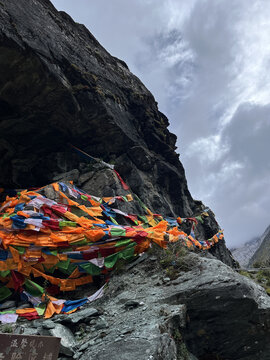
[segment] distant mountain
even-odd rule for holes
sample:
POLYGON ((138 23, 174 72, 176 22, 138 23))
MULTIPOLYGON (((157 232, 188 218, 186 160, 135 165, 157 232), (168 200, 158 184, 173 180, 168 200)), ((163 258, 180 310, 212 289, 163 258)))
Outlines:
POLYGON ((251 266, 255 263, 262 263, 270 265, 270 225, 269 225, 263 234, 260 239, 261 240, 260 245, 256 251, 250 259, 249 264, 249 266, 251 266))
POLYGON ((248 267, 249 264, 252 257, 260 246, 263 240, 263 237, 255 237, 245 243, 241 246, 237 248, 232 248, 231 251, 234 258, 234 259, 238 261, 241 267, 248 267))

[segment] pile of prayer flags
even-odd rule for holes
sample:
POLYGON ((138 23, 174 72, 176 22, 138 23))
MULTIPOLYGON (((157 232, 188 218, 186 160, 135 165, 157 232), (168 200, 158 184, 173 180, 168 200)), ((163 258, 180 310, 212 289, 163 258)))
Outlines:
MULTIPOLYGON (((221 230, 209 240, 201 241, 196 240, 193 231, 198 221, 203 222, 204 217, 208 216, 207 210, 197 217, 181 218, 164 218, 159 214, 155 214, 148 209, 136 195, 128 194, 124 196, 107 197, 101 198, 90 195, 79 189, 70 182, 58 182, 48 186, 55 195, 53 199, 46 197, 45 188, 34 190, 22 190, 12 197, 7 196, 5 201, 0 206, 0 304, 11 296, 15 291, 27 300, 33 304, 33 308, 16 310, 16 315, 31 319, 35 319, 41 316, 47 318, 60 313, 70 313, 86 303, 102 296, 104 287, 91 297, 73 301, 60 300, 53 297, 61 291, 74 291, 77 287, 93 282, 93 277, 102 275, 106 276, 115 266, 119 260, 123 259, 128 261, 144 252, 154 243, 163 248, 170 242, 180 241, 189 248, 208 249, 224 237, 221 230), (119 201, 124 202, 137 201, 142 209, 141 214, 128 214, 116 208, 119 201), (192 223, 192 230, 189 235, 182 231, 180 227, 183 222, 192 223)), ((0 307, 0 321, 9 322, 17 317, 7 312, 2 312, 0 307)))

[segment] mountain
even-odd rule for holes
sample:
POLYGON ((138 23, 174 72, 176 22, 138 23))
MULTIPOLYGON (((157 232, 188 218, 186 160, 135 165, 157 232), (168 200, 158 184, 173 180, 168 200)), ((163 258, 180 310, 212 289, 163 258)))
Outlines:
POLYGON ((240 266, 244 268, 248 267, 250 260, 261 244, 264 238, 260 237, 256 237, 246 242, 241 246, 236 248, 232 248, 230 249, 233 256, 235 260, 239 262, 240 266))
MULTIPOLYGON (((145 203, 148 207, 166 216, 188 217, 200 214, 206 207, 200 202, 194 201, 188 189, 184 169, 175 150, 176 136, 170 133, 168 129, 169 122, 165 115, 159 112, 155 99, 138 78, 131 73, 125 63, 109 54, 83 25, 75 23, 70 16, 63 12, 58 12, 48 0, 0 1, 0 184, 2 188, 25 188, 47 185, 57 175, 75 170, 77 176, 72 179, 87 191, 92 190, 86 185, 92 173, 88 174, 89 158, 85 153, 114 164, 116 169, 132 189, 145 203), (78 153, 74 146, 83 151, 78 153)), ((220 229, 212 212, 203 225, 199 224, 195 233, 199 239, 209 239, 220 229)), ((237 266, 222 240, 212 251, 214 255, 231 266, 237 266)), ((110 185, 109 177, 102 196, 115 196, 115 190, 110 185)))
MULTIPOLYGON (((68 211, 77 204, 63 193, 56 184, 44 186, 55 181, 61 181, 62 190, 68 192, 67 181, 73 181, 75 201, 109 202, 108 197, 121 201, 121 212, 131 221, 138 210, 132 201, 127 205, 127 184, 137 202, 153 217, 192 218, 191 222, 199 221, 194 231, 199 241, 212 238, 219 228, 213 213, 201 202, 193 199, 188 189, 184 169, 175 150, 176 137, 168 131, 168 119, 158 109, 155 99, 138 78, 131 73, 124 62, 110 55, 84 26, 76 23, 66 13, 58 12, 48 0, 0 0, 0 196, 16 188, 17 202, 7 199, 7 213, 1 217, 2 235, 10 246, 5 250, 1 244, 1 257, 5 259, 13 272, 1 262, 1 274, 13 278, 1 288, 1 292, 13 284, 21 290, 28 276, 44 274, 38 269, 31 269, 33 260, 41 269, 52 272, 56 269, 56 283, 53 275, 46 276, 44 300, 33 295, 26 298, 33 305, 43 305, 29 316, 36 321, 19 320, 15 325, 0 325, 0 331, 28 335, 45 335, 61 337, 60 360, 74 359, 117 360, 135 359, 170 360, 270 360, 270 298, 261 286, 235 272, 236 263, 223 240, 217 241, 210 251, 178 249, 179 241, 170 244, 166 250, 153 247, 128 263, 116 261, 126 259, 120 250, 130 245, 130 236, 139 240, 153 237, 153 231, 147 227, 137 235, 131 227, 126 226, 124 236, 115 223, 109 222, 109 232, 93 217, 98 210, 81 204, 75 213, 68 211), (83 264, 93 269, 88 260, 106 261, 110 260, 117 265, 107 285, 93 298, 87 283, 81 282, 83 270, 77 268, 83 264), (63 290, 73 290, 74 281, 77 286, 84 284, 77 293, 70 291, 60 293, 64 300, 75 300, 64 312, 49 319, 38 316, 53 303, 62 311, 63 300, 59 302, 46 297, 48 288, 63 282, 63 290), (95 253, 100 250, 93 238, 90 250, 85 258, 89 242, 81 232, 96 231, 97 224, 105 229, 99 244, 103 251, 103 260, 95 253), (27 220, 32 232, 39 230, 43 222, 67 236, 65 241, 46 229, 44 233, 34 233, 30 239, 25 226, 27 220), (54 210, 44 208, 36 219, 36 210, 40 208, 40 200, 36 192, 38 187, 54 210), (25 246, 43 238, 36 248, 25 251, 25 246), (106 243, 113 238, 112 253, 106 255, 106 243), (59 254, 55 250, 55 244, 61 244, 67 250, 59 254), (17 250, 12 243, 13 233, 18 241, 17 250), (72 265, 79 259, 83 259, 73 272, 72 265), (69 278, 60 278, 60 267, 69 278), (29 193, 19 190, 30 187, 35 188, 29 193), (19 268, 26 275, 18 276, 15 270, 19 268), (21 259, 31 262, 24 268, 21 259), (199 215, 208 212, 203 222, 199 215), (69 221, 63 221, 62 215, 68 216, 69 221), (87 193, 104 199, 88 197, 87 193), (72 274, 66 274, 71 265, 72 274), (86 193, 78 192, 78 186, 86 193), (74 308, 83 307, 73 313, 74 308)), ((168 243, 167 222, 156 224, 157 243, 168 243)), ((16 308, 16 299, 0 305, 2 310, 16 308)), ((110 209, 99 202, 98 207, 110 218, 110 209)), ((99 272, 96 281, 100 284, 108 274, 99 272)), ((181 224, 186 232, 191 233, 191 225, 181 224)), ((44 291, 28 284, 28 289, 44 291)))
POLYGON ((268 226, 263 234, 260 238, 260 245, 252 256, 249 262, 249 266, 254 266, 255 262, 256 263, 264 265, 270 265, 270 226, 268 226))

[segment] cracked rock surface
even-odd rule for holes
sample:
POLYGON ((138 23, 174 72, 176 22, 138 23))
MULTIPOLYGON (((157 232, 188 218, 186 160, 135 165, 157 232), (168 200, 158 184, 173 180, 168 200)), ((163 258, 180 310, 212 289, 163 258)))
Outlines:
MULTIPOLYGON (((56 316, 53 320, 35 321, 35 332, 44 334, 44 330, 53 331, 52 324, 57 328, 60 323, 73 333, 74 340, 68 339, 71 351, 62 348, 61 353, 69 358, 85 360, 89 359, 112 360, 122 359, 163 360, 209 360, 213 359, 230 360, 270 360, 270 298, 261 287, 249 279, 242 276, 212 256, 201 257, 196 254, 186 255, 193 265, 189 271, 183 272, 174 280, 168 280, 165 272, 158 267, 156 261, 149 256, 128 271, 113 276, 103 298, 77 313, 78 323, 66 321, 67 316, 56 316), (84 313, 84 320, 79 316, 84 313)), ((20 332, 24 331, 25 325, 20 325, 16 330, 20 332)), ((29 323, 26 328, 28 332, 33 323, 29 323)))

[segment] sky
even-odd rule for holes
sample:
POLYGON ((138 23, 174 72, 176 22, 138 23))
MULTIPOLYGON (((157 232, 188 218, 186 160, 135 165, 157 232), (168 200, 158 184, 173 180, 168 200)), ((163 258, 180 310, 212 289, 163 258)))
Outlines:
POLYGON ((106 49, 113 55, 125 61, 133 73, 137 75, 158 100, 160 110, 170 119, 170 131, 178 136, 177 146, 181 161, 185 167, 189 188, 193 197, 201 200, 215 212, 217 220, 224 230, 227 246, 232 247, 240 245, 256 236, 261 235, 270 222, 270 0, 264 0, 110 0, 52 0, 57 9, 66 11, 78 22, 83 23, 106 49))

